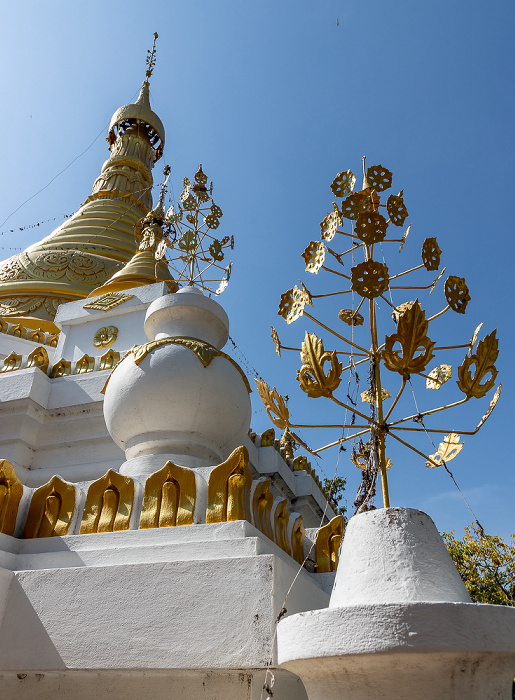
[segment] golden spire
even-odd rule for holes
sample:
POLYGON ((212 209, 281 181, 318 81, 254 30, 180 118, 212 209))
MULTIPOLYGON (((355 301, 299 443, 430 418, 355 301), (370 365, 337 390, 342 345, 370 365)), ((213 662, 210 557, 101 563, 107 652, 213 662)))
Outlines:
POLYGON ((0 317, 33 328, 56 331, 53 320, 59 304, 87 297, 92 290, 103 284, 131 260, 138 247, 133 228, 152 207, 152 168, 163 152, 165 134, 162 122, 150 107, 148 79, 151 75, 155 64, 155 42, 158 36, 154 34, 154 44, 148 53, 146 77, 136 102, 121 107, 114 114, 109 127, 108 140, 110 154, 93 186, 91 194, 77 212, 43 240, 0 264, 0 317))

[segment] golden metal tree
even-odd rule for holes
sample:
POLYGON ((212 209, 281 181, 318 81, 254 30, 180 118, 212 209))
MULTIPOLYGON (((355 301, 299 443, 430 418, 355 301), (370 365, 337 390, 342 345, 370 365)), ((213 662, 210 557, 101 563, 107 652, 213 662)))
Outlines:
MULTIPOLYGON (((278 313, 290 324, 303 315, 338 339, 345 349, 328 351, 316 334, 306 332, 300 351, 302 365, 296 376, 302 390, 311 398, 325 397, 353 414, 352 421, 338 425, 304 425, 292 423, 286 403, 277 390, 256 379, 259 394, 274 425, 284 431, 282 442, 295 440, 315 456, 328 447, 359 439, 358 447, 354 449, 352 461, 363 470, 361 491, 355 504, 359 510, 366 508, 375 492, 376 477, 380 473, 384 506, 389 507, 387 471, 391 465, 386 455, 386 441, 391 438, 423 457, 429 467, 444 465, 461 451, 460 435, 454 430, 425 427, 424 418, 476 398, 482 398, 494 387, 497 371, 494 364, 498 355, 498 342, 494 331, 476 344, 481 323, 469 343, 439 347, 429 336, 429 324, 450 310, 464 315, 470 298, 465 279, 450 275, 444 283, 445 307, 428 319, 418 299, 393 304, 393 296, 411 290, 427 290, 432 293, 445 271, 439 272, 441 251, 435 238, 426 238, 422 247, 422 264, 392 275, 384 259, 383 243, 399 244, 401 252, 409 232, 409 225, 401 237, 387 237, 389 226, 403 227, 408 215, 401 192, 389 195, 383 204, 379 194, 391 187, 393 174, 381 165, 366 168, 363 157, 363 185, 361 191, 353 192, 356 179, 350 170, 338 173, 331 186, 333 194, 342 200, 321 222, 321 240, 310 242, 303 254, 307 272, 317 275, 321 269, 337 280, 346 281, 346 287, 322 294, 311 294, 302 282, 282 295, 278 313), (426 369, 436 352, 467 348, 468 352, 458 369, 458 386, 464 396, 461 400, 422 411, 400 418, 393 418, 394 410, 414 375, 424 378, 428 389, 438 389, 451 378, 451 365, 439 364, 430 371, 426 369), (335 396, 346 370, 353 371, 360 363, 368 363, 370 368, 368 388, 360 397, 370 405, 370 416, 335 396), (315 299, 350 294, 360 301, 351 308, 340 309, 337 318, 351 330, 349 338, 306 311, 315 299), (354 433, 313 451, 291 430, 302 428, 330 428, 355 429, 354 433), (434 454, 427 456, 409 442, 411 433, 447 434, 434 454), (378 300, 391 307, 394 330, 380 342, 378 334, 378 300), (422 268, 439 273, 430 284, 422 286, 403 286, 401 278, 422 268), (399 376, 399 388, 388 410, 384 405, 390 394, 383 386, 384 371, 399 376), (362 261, 352 265, 349 275, 342 271, 349 255, 353 262, 356 255, 362 255, 362 261), (354 340, 360 326, 369 339, 359 344, 354 340), (337 355, 350 355, 348 366, 344 368, 337 355), (332 259, 336 269, 327 264, 328 255, 332 259)), ((478 431, 492 412, 500 396, 499 386, 486 412, 474 430, 458 432, 472 436, 478 431)), ((278 354, 283 350, 300 350, 281 345, 276 329, 272 328, 272 335, 278 354)))

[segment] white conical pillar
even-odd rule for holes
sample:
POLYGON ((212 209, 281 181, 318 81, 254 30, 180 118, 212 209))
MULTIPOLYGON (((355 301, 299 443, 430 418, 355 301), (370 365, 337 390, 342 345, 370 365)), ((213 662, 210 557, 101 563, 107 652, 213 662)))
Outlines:
POLYGON ((391 508, 363 513, 350 520, 341 549, 340 560, 329 608, 294 615, 280 622, 278 628, 278 661, 282 667, 300 676, 311 700, 414 700, 485 700, 496 698, 510 700, 515 669, 515 608, 473 604, 431 519, 419 510, 391 508))

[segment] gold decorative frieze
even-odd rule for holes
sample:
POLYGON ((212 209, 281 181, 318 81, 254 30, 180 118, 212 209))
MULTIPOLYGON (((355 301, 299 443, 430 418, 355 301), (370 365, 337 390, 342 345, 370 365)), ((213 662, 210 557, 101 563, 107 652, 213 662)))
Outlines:
POLYGON ((38 538, 54 536, 65 536, 68 532, 75 508, 76 496, 76 489, 72 484, 55 475, 49 482, 39 488, 33 493, 22 537, 27 538, 38 538))
POLYGON ((95 358, 85 354, 75 363, 75 366, 73 374, 79 374, 88 373, 94 371, 95 363, 95 358))
POLYGON ((88 490, 80 530, 80 534, 120 531, 129 529, 134 497, 134 484, 132 480, 113 471, 109 470, 104 476, 91 484, 88 490))
POLYGON ((248 450, 242 446, 235 449, 226 461, 214 468, 209 475, 206 518, 206 522, 210 523, 243 520, 251 521, 250 496, 250 490, 252 482, 252 474, 248 464, 249 459, 248 450))
POLYGON ((110 370, 114 369, 120 360, 120 353, 111 349, 101 356, 100 360, 99 369, 101 371, 106 370, 110 370))
POLYGON ((60 359, 57 363, 53 365, 50 375, 51 378, 55 378, 67 376, 71 374, 71 362, 67 360, 60 359))
POLYGON ((34 349, 28 356, 27 361, 26 368, 37 367, 46 374, 49 366, 49 361, 48 354, 44 347, 41 346, 34 349))
POLYGON ((252 510, 253 522, 256 528, 257 528, 270 539, 273 540, 273 530, 271 524, 271 513, 273 502, 273 496, 270 489, 271 483, 269 478, 263 478, 255 481, 252 496, 252 510))
POLYGON ((103 311, 107 311, 133 298, 135 296, 118 292, 110 292, 95 298, 91 301, 83 305, 83 308, 103 311))
POLYGON ((23 494, 23 487, 17 476, 12 464, 6 460, 0 460, 0 532, 12 536, 14 533, 19 504, 23 494))
POLYGON ((275 509, 273 517, 274 521, 274 538, 277 545, 291 557, 291 548, 288 539, 288 534, 289 514, 287 508, 287 500, 286 498, 278 502, 275 509))
POLYGON ((304 550, 305 530, 302 517, 300 514, 293 523, 291 534, 291 550, 292 556, 301 566, 304 562, 304 550))
POLYGON ((98 329, 95 333, 93 339, 93 343, 94 347, 99 348, 108 347, 113 344, 116 340, 118 335, 118 328, 114 326, 108 326, 98 329))
POLYGON ((343 515, 338 515, 327 524, 319 529, 316 539, 315 546, 317 569, 318 573, 336 571, 338 564, 340 544, 342 540, 344 527, 343 515))
POLYGON ((46 335, 44 331, 40 328, 37 329, 28 333, 27 338, 29 340, 36 343, 44 343, 45 341, 46 335))
POLYGON ((0 368, 0 373, 3 373, 17 370, 20 368, 22 360, 22 356, 18 354, 13 351, 4 359, 4 363, 1 369, 0 368))
POLYGON ((176 465, 168 461, 163 468, 149 477, 146 481, 139 527, 143 529, 187 525, 193 524, 196 499, 196 484, 194 472, 189 469, 176 465))

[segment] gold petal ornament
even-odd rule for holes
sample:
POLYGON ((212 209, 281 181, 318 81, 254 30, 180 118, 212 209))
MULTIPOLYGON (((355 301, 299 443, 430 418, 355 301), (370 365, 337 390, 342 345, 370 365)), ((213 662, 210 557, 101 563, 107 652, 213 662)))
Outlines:
POLYGON ((271 336, 275 346, 276 352, 278 355, 280 359, 281 356, 281 345, 280 340, 278 334, 276 330, 272 325, 271 327, 271 332, 272 330, 271 336))
POLYGON ((368 245, 380 242, 385 238, 387 229, 387 223, 385 218, 376 211, 361 212, 357 218, 354 231, 358 238, 368 245))
POLYGON ((275 387, 271 391, 265 382, 255 379, 259 395, 265 407, 269 418, 276 427, 282 430, 286 429, 289 424, 289 411, 282 396, 279 395, 275 387))
POLYGON ((433 468, 436 466, 440 466, 456 457, 464 446, 464 443, 460 443, 460 435, 456 433, 450 432, 439 445, 437 452, 433 455, 429 455, 429 459, 426 463, 426 467, 433 468))
POLYGON ((360 193, 354 193, 342 201, 341 212, 344 217, 355 221, 361 212, 367 212, 370 208, 370 197, 360 193))
POLYGON ((432 238, 427 238, 424 240, 421 253, 424 266, 429 271, 435 271, 439 269, 441 252, 435 237, 432 238))
POLYGON ((426 382, 426 388, 428 389, 439 390, 441 385, 445 383, 451 378, 452 374, 452 365, 443 364, 434 368, 428 375, 426 382))
POLYGON ((476 328, 470 341, 468 354, 471 355, 474 349, 480 329, 483 325, 482 321, 476 328))
POLYGON ((336 233, 338 225, 340 221, 339 214, 335 211, 334 211, 327 214, 326 216, 320 224, 321 230, 321 238, 327 241, 329 241, 333 238, 336 233))
POLYGON ((389 279, 388 269, 386 265, 372 260, 368 260, 351 268, 351 273, 352 289, 365 298, 372 299, 381 295, 388 289, 389 279))
POLYGON ((464 278, 460 278, 456 276, 451 276, 447 278, 444 287, 444 293, 448 304, 455 312, 464 314, 468 303, 471 299, 467 285, 464 278))
POLYGON ((336 352, 325 351, 322 340, 315 335, 307 332, 301 348, 301 360, 303 364, 297 375, 300 387, 309 397, 316 398, 323 396, 330 397, 340 384, 340 378, 342 371, 342 364, 338 362, 336 352), (330 363, 329 371, 325 375, 324 366, 326 362, 330 363))
POLYGON ((398 195, 389 195, 387 202, 387 209, 390 220, 395 226, 402 226, 408 215, 404 202, 401 191, 398 195))
POLYGON ((364 317, 358 312, 351 309, 343 309, 339 311, 338 318, 348 325, 351 326, 358 326, 363 325, 364 321, 364 317))
POLYGON ((401 240, 399 248, 399 252, 401 252, 404 245, 409 234, 410 229, 412 224, 410 224, 406 229, 401 240))
POLYGON ((202 165, 200 165, 198 170, 194 177, 196 183, 200 185, 204 185, 206 184, 208 179, 207 175, 203 172, 202 167, 202 165))
POLYGON ((502 385, 499 385, 489 406, 487 410, 481 419, 476 428, 476 432, 479 430, 489 417, 493 411, 500 397, 501 393, 502 385))
POLYGON ((93 345, 98 348, 107 347, 114 343, 116 341, 118 333, 118 328, 114 326, 106 326, 108 327, 103 327, 97 330, 93 338, 93 345))
POLYGON ((223 215, 222 209, 217 205, 213 203, 211 207, 211 214, 217 218, 221 218, 223 215))
POLYGON ((382 355, 387 370, 398 372, 403 378, 408 379, 411 374, 422 372, 429 361, 434 355, 432 351, 435 343, 427 337, 428 323, 417 299, 412 307, 408 309, 400 316, 396 333, 385 338, 385 345, 382 355), (401 350, 393 350, 396 343, 400 344, 401 350))
POLYGON ((220 222, 218 218, 213 214, 209 214, 209 215, 205 217, 205 222, 209 229, 217 229, 220 224, 220 222))
MULTIPOLYGON (((361 393, 361 398, 362 402, 371 404, 372 403, 377 404, 377 396, 375 391, 373 397, 370 389, 361 393)), ((381 392, 381 397, 383 401, 391 397, 391 396, 388 390, 382 387, 381 392)))
POLYGON ((356 179, 350 169, 337 174, 331 185, 331 189, 334 195, 341 198, 348 196, 353 191, 356 179))
POLYGON ((324 243, 321 241, 316 242, 310 242, 302 254, 306 264, 305 270, 316 275, 324 263, 325 259, 326 251, 324 243))
POLYGON ((393 174, 389 170, 381 165, 375 165, 367 168, 366 177, 369 185, 378 192, 381 192, 391 187, 393 174))
POLYGON ((289 325, 290 324, 299 318, 303 313, 304 308, 306 304, 312 305, 309 295, 303 290, 296 286, 283 294, 282 293, 281 297, 278 315, 284 316, 283 317, 289 325))
POLYGON ((458 369, 458 379, 457 383, 460 390, 465 393, 468 399, 472 397, 481 398, 493 388, 498 372, 494 364, 498 356, 498 340, 496 337, 496 330, 495 330, 478 343, 476 353, 466 356, 462 364, 458 369), (480 382, 489 375, 488 379, 483 383, 480 382), (471 369, 474 365, 474 373, 472 374, 471 369))

